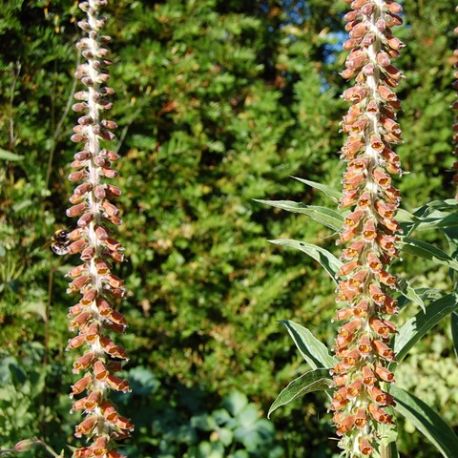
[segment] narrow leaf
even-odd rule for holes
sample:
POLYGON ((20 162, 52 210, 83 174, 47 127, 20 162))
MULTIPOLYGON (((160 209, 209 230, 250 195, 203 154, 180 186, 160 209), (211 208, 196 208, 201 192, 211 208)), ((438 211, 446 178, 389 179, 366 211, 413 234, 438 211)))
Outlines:
POLYGON ((431 201, 421 207, 414 210, 413 215, 419 218, 426 218, 428 217, 437 210, 441 211, 450 211, 454 212, 458 209, 458 205, 456 199, 448 199, 444 200, 439 200, 431 201))
POLYGON ((449 294, 433 302, 426 308, 426 312, 421 311, 415 316, 406 322, 400 329, 398 334, 395 339, 394 346, 394 350, 397 356, 397 362, 400 362, 407 354, 412 347, 432 328, 437 324, 446 316, 458 308, 457 299, 455 294, 449 294))
POLYGON ((270 242, 277 245, 286 246, 302 251, 321 264, 334 281, 337 284, 337 273, 342 265, 341 261, 329 252, 326 250, 316 245, 310 244, 305 242, 288 239, 280 239, 278 240, 271 240, 270 242))
POLYGON ((303 357, 313 369, 324 368, 330 368, 334 366, 335 360, 330 354, 326 346, 320 341, 306 328, 292 321, 286 320, 281 322, 286 328, 300 352, 303 357))
POLYGON ((278 208, 291 212, 305 214, 314 220, 336 231, 340 231, 343 224, 343 216, 338 211, 320 206, 311 206, 298 202, 283 200, 278 201, 266 200, 261 200, 255 199, 255 201, 278 208))
POLYGON ((445 265, 454 270, 458 270, 458 261, 455 260, 442 250, 431 244, 426 242, 408 237, 404 237, 403 242, 402 249, 413 254, 427 259, 431 259, 436 261, 437 263, 445 265))
POLYGON ((416 291, 407 281, 403 280, 399 280, 399 286, 401 294, 409 301, 414 303, 420 306, 420 307, 425 314, 426 311, 426 306, 423 300, 419 294, 418 295, 416 291))
POLYGON ((0 159, 4 160, 13 161, 18 161, 23 160, 23 156, 22 156, 0 148, 0 159))
POLYGON ((445 458, 456 458, 458 450, 458 438, 446 422, 432 409, 425 403, 413 395, 395 386, 391 386, 390 393, 394 396, 396 403, 395 410, 411 422, 440 452, 445 458))
POLYGON ((309 186, 319 190, 323 192, 329 197, 335 201, 339 201, 342 195, 340 192, 333 188, 329 186, 320 183, 296 177, 292 177, 295 179, 309 186))
POLYGON ((439 228, 454 228, 458 227, 458 215, 455 213, 451 214, 437 211, 432 214, 427 218, 421 221, 416 228, 418 230, 425 230, 439 228))
POLYGON ((451 325, 452 335, 455 353, 455 354, 458 359, 458 314, 456 311, 452 313, 451 318, 451 325))
POLYGON ((317 369, 308 372, 302 375, 291 382, 283 389, 270 407, 267 417, 270 418, 271 414, 280 407, 281 407, 291 402, 297 398, 311 392, 329 389, 332 383, 328 369, 317 369))

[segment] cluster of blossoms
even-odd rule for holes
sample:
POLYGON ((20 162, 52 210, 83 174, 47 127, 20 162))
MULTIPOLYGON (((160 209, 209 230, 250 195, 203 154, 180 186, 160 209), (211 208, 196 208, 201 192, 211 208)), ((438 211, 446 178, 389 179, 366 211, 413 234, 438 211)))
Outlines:
MULTIPOLYGON (((453 139, 455 147, 455 157, 458 157, 458 117, 455 117, 455 122, 453 128, 453 139)), ((455 79, 454 86, 458 92, 458 49, 455 49, 453 57, 455 71, 454 75, 455 79)), ((456 193, 455 197, 458 201, 458 160, 455 161, 454 167, 455 171, 454 180, 456 188, 456 193)), ((458 99, 454 104, 454 109, 458 111, 458 99)), ((454 31, 456 36, 458 37, 458 26, 454 31)), ((456 12, 458 12, 458 5, 456 8, 456 12)))
POLYGON ((109 37, 99 34, 106 21, 100 14, 100 9, 107 4, 107 0, 88 0, 80 3, 80 7, 88 16, 77 24, 86 34, 77 44, 85 61, 78 68, 76 74, 86 88, 74 95, 78 102, 73 106, 73 110, 82 113, 71 140, 82 145, 82 150, 75 154, 69 179, 78 184, 70 198, 72 205, 67 211, 68 217, 78 217, 77 228, 66 236, 66 253, 79 254, 82 264, 72 269, 67 275, 72 279, 67 292, 81 295, 78 303, 69 309, 70 328, 78 333, 68 344, 68 349, 85 348, 84 354, 77 359, 73 367, 74 373, 84 374, 72 387, 71 397, 85 394, 74 402, 72 411, 82 411, 86 417, 76 428, 75 437, 87 436, 91 444, 73 452, 76 458, 96 457, 117 458, 123 456, 114 449, 116 440, 126 438, 133 428, 132 423, 118 413, 116 408, 108 399, 108 390, 127 392, 129 388, 127 381, 115 375, 127 357, 125 350, 113 342, 107 335, 107 331, 123 332, 127 326, 124 317, 112 307, 112 303, 125 295, 124 283, 111 272, 111 263, 123 261, 123 247, 110 236, 107 226, 121 224, 119 210, 111 201, 120 196, 120 190, 105 180, 117 176, 111 164, 119 158, 117 154, 102 147, 102 142, 113 140, 116 123, 104 118, 103 113, 112 107, 109 97, 115 92, 106 86, 109 76, 106 70, 111 62, 107 60, 109 37))
POLYGON ((379 424, 391 424, 390 406, 395 402, 387 392, 387 385, 395 380, 387 366, 396 358, 390 344, 396 329, 388 317, 398 312, 396 303, 389 291, 396 288, 397 280, 387 269, 392 260, 396 257, 399 227, 394 218, 399 202, 399 192, 392 184, 391 176, 401 173, 399 157, 390 146, 401 142, 401 131, 395 117, 400 105, 394 90, 403 75, 391 62, 398 56, 403 43, 391 33, 391 28, 401 24, 401 5, 391 0, 346 0, 352 7, 345 17, 349 38, 343 46, 350 51, 342 77, 355 80, 355 85, 344 92, 343 98, 352 104, 342 123, 342 129, 348 135, 341 154, 347 164, 343 182, 344 191, 340 206, 352 210, 346 216, 339 243, 346 245, 342 255, 344 263, 339 274, 340 278, 337 299, 341 306, 337 313, 337 319, 342 322, 336 340, 335 351, 338 362, 332 370, 335 386, 332 406, 334 423, 341 438, 340 445, 351 457, 372 456, 379 442, 379 424))

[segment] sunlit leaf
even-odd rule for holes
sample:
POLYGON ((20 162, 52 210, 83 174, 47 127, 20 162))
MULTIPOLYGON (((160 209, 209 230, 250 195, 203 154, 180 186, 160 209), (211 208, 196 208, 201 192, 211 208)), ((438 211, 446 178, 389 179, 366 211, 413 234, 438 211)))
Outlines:
POLYGON ((317 182, 300 178, 298 177, 292 177, 295 179, 299 181, 324 193, 329 197, 335 201, 339 201, 342 195, 341 192, 327 185, 317 182))
POLYGON ((298 202, 282 200, 278 201, 266 200, 255 200, 258 202, 291 212, 304 214, 308 216, 319 223, 324 225, 336 231, 341 231, 343 223, 343 218, 342 214, 335 210, 326 207, 306 205, 302 203, 298 202))
POLYGON ((433 260, 438 263, 445 265, 455 270, 458 270, 458 261, 455 260, 442 250, 431 244, 426 242, 408 237, 404 237, 403 242, 402 249, 414 255, 433 260))
POLYGON ((275 410, 310 392, 325 390, 331 386, 332 382, 328 369, 315 369, 304 374, 289 383, 280 393, 269 409, 268 418, 275 410))
POLYGON ((390 392, 394 397, 396 402, 395 409, 398 413, 402 415, 412 423, 440 452, 445 458, 456 458, 458 450, 458 438, 446 422, 432 409, 426 404, 415 396, 395 386, 391 386, 390 392))
POLYGON ((22 156, 0 148, 0 158, 1 160, 14 161, 19 161, 23 160, 24 157, 22 156))
POLYGON ((323 248, 315 245, 300 241, 287 239, 280 239, 278 240, 271 240, 270 242, 277 245, 285 246, 297 249, 307 254, 313 259, 321 264, 334 281, 337 284, 337 273, 342 265, 342 262, 332 254, 323 248))
POLYGON ((331 368, 335 363, 335 359, 330 354, 326 346, 319 340, 306 328, 292 321, 285 320, 281 322, 286 328, 303 357, 313 369, 322 368, 331 368))
POLYGON ((397 362, 401 361, 407 354, 412 347, 432 328, 442 320, 446 316, 457 309, 457 299, 454 293, 443 297, 427 306, 425 312, 421 311, 416 315, 405 323, 399 330, 399 332, 396 336, 394 344, 394 350, 397 356, 397 362))
POLYGON ((409 301, 414 303, 420 306, 424 313, 425 311, 426 313, 426 306, 422 298, 417 292, 408 282, 404 280, 400 280, 399 283, 399 289, 402 295, 409 301))

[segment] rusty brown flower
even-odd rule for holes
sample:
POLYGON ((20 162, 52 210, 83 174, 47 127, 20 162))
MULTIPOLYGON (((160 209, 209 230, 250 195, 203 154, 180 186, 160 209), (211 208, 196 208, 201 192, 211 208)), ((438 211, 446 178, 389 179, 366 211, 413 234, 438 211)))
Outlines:
POLYGON ((84 35, 77 44, 84 61, 76 70, 76 76, 85 88, 74 95, 77 101, 72 110, 81 114, 70 140, 81 145, 81 150, 75 153, 69 180, 77 184, 69 200, 72 205, 67 211, 67 216, 77 219, 76 228, 68 233, 60 232, 56 238, 54 251, 59 254, 78 254, 82 262, 68 273, 70 280, 68 293, 80 296, 78 303, 69 309, 70 329, 77 333, 68 343, 68 350, 82 349, 82 354, 74 361, 73 372, 81 376, 71 388, 71 397, 80 397, 74 401, 72 410, 82 412, 85 418, 76 426, 75 437, 87 437, 89 442, 87 446, 75 450, 74 457, 123 457, 116 450, 116 440, 126 438, 133 429, 133 424, 119 414, 117 408, 109 399, 109 390, 129 392, 128 382, 114 374, 127 359, 126 351, 112 340, 108 333, 123 333, 126 327, 126 320, 114 307, 126 294, 123 281, 112 273, 114 263, 122 262, 124 255, 122 245, 110 236, 113 226, 121 224, 120 212, 114 202, 120 195, 120 190, 108 181, 118 175, 112 165, 119 157, 117 153, 109 149, 109 142, 114 139, 115 122, 106 118, 106 113, 112 106, 110 99, 115 91, 107 85, 109 78, 108 69, 110 65, 108 45, 110 38, 102 33, 106 20, 101 14, 101 9, 107 4, 107 0, 80 1, 79 7, 87 16, 77 23, 84 35))
POLYGON ((389 270, 390 264, 397 255, 396 245, 399 238, 399 226, 394 217, 399 204, 399 192, 392 184, 392 176, 400 173, 400 161, 392 146, 401 141, 401 132, 395 115, 401 106, 394 90, 403 75, 392 63, 404 45, 392 32, 391 27, 402 24, 400 4, 389 0, 345 0, 352 6, 345 18, 349 38, 343 46, 349 51, 342 77, 355 80, 355 84, 343 93, 343 98, 352 104, 342 122, 342 128, 347 137, 341 152, 347 166, 343 179, 343 195, 340 207, 348 209, 339 242, 345 246, 342 256, 344 263, 339 273, 338 298, 340 305, 336 318, 342 322, 335 342, 335 353, 338 361, 333 370, 335 386, 332 407, 337 433, 341 437, 340 446, 352 457, 371 456, 379 446, 379 424, 389 425, 393 423, 390 407, 394 401, 387 391, 387 385, 395 380, 387 365, 396 359, 390 343, 397 330, 389 317, 397 312, 396 301, 390 296, 397 285, 397 279, 389 270))

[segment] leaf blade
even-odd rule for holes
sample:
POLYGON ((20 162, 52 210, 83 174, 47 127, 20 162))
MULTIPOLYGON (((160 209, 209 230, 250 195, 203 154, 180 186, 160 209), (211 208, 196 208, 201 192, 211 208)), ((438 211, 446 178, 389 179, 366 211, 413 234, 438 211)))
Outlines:
POLYGON ((315 369, 304 374, 290 382, 279 394, 270 407, 267 416, 269 420, 272 413, 279 408, 310 392, 324 390, 330 387, 332 382, 329 373, 328 369, 315 369))
POLYGON ((403 240, 402 249, 410 253, 427 259, 431 259, 440 264, 445 265, 454 270, 458 270, 458 261, 455 260, 444 251, 429 243, 416 239, 409 237, 404 237, 403 240))
POLYGON ((432 409, 425 403, 410 393, 395 386, 391 386, 390 393, 393 395, 396 402, 394 409, 412 423, 430 442, 434 444, 444 457, 449 458, 454 458, 458 449, 458 438, 446 422, 432 409))
POLYGON ((24 159, 24 157, 20 155, 13 153, 4 149, 0 148, 0 158, 1 160, 14 161, 20 161, 24 159))
POLYGON ((284 200, 277 200, 279 201, 255 199, 254 201, 267 205, 285 210, 290 212, 304 214, 310 217, 317 222, 326 226, 335 231, 341 231, 343 224, 343 218, 342 214, 335 210, 327 208, 328 207, 307 205, 299 202, 284 200))
POLYGON ((458 314, 455 310, 455 312, 452 312, 451 319, 451 324, 452 336, 454 347, 455 354, 458 359, 458 314))
POLYGON ((326 369, 331 368, 335 363, 335 359, 330 355, 326 346, 320 341, 306 328, 290 320, 285 320, 281 322, 286 328, 302 356, 313 369, 325 368, 326 369))
POLYGON ((417 292, 410 284, 410 283, 402 279, 402 280, 399 281, 399 288, 401 293, 407 300, 419 305, 423 312, 426 313, 426 307, 425 303, 422 298, 417 292))
POLYGON ((455 294, 449 294, 431 303, 426 309, 426 313, 420 312, 404 324, 399 330, 399 332, 395 339, 394 346, 394 350, 397 356, 397 362, 401 361, 407 354, 410 349, 433 327, 440 322, 443 318, 456 309, 458 305, 455 294))
POLYGON ((339 201, 342 196, 340 192, 329 186, 321 183, 293 176, 292 178, 313 188, 323 192, 333 200, 337 202, 338 201, 339 201))
POLYGON ((285 246, 299 250, 305 253, 313 259, 321 264, 322 266, 331 277, 336 284, 338 283, 337 274, 338 271, 342 265, 341 261, 329 252, 323 248, 315 245, 300 241, 288 239, 279 239, 275 240, 270 240, 270 243, 281 246, 285 246))

